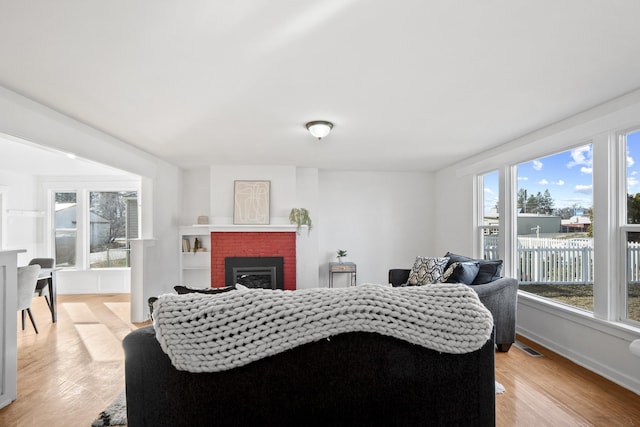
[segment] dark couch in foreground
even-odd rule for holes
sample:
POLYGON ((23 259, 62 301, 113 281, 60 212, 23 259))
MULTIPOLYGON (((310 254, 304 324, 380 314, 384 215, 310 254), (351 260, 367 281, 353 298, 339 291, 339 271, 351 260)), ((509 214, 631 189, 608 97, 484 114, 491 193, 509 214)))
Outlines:
MULTIPOLYGON (((517 280, 513 278, 503 277, 488 283, 469 285, 475 290, 478 295, 480 300, 491 313, 494 320, 494 328, 495 340, 498 351, 503 352, 508 352, 511 346, 515 341, 516 314, 518 285, 517 280)), ((389 272, 389 282, 394 286, 401 286, 406 285, 411 269, 391 269, 389 272)))
POLYGON ((124 340, 128 427, 151 426, 293 426, 316 425, 339 426, 495 426, 494 342, 491 338, 480 350, 461 355, 442 353, 378 334, 358 332, 347 333, 300 346, 288 351, 231 370, 214 373, 192 373, 176 370, 156 339, 152 326, 132 331, 124 340))

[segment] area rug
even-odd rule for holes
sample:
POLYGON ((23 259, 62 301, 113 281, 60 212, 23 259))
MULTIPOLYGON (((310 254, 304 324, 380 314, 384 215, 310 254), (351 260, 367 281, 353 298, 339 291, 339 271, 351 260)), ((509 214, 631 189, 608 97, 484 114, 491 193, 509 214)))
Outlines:
POLYGON ((121 426, 127 424, 127 417, 126 404, 125 391, 123 390, 105 410, 101 412, 97 418, 91 424, 92 427, 112 426, 121 426))

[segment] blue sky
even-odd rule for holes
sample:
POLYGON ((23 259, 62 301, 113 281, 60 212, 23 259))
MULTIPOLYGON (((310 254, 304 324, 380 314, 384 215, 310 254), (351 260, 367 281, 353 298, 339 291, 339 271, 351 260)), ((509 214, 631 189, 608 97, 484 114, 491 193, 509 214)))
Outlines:
MULTIPOLYGON (((587 209, 592 207, 592 191, 593 187, 592 176, 592 149, 590 144, 550 156, 523 163, 518 165, 518 188, 526 188, 529 195, 541 193, 548 189, 554 201, 554 208, 577 207, 587 209)), ((627 135, 627 174, 628 192, 632 194, 640 192, 640 131, 627 135)), ((497 172, 486 175, 484 180, 485 212, 495 206, 497 200, 498 176, 497 172)))

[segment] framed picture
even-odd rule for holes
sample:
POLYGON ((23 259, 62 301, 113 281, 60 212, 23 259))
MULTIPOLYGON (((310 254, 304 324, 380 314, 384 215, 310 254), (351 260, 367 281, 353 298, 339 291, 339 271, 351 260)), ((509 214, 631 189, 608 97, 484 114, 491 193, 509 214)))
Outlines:
POLYGON ((251 224, 270 224, 270 181, 246 181, 238 180, 234 182, 234 224, 244 225, 251 224))

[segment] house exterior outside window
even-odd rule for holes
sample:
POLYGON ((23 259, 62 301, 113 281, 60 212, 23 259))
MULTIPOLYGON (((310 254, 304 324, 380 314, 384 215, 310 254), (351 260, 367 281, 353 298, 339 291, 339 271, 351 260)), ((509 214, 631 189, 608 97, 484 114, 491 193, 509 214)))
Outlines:
POLYGON ((51 211, 52 236, 51 247, 58 267, 68 269, 128 268, 130 264, 130 253, 129 240, 139 238, 138 190, 94 191, 89 188, 50 189, 53 207, 51 211))

